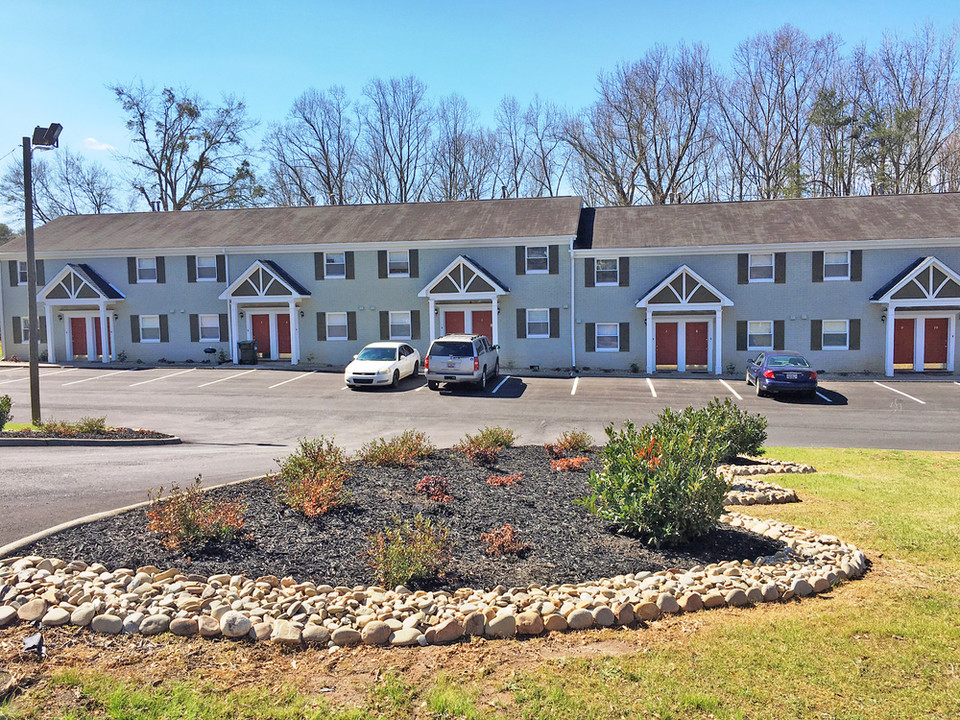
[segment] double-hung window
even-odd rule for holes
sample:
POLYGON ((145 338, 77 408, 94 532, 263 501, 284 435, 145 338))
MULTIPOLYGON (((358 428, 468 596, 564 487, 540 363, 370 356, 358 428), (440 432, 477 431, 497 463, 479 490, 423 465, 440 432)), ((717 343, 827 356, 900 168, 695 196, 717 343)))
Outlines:
POLYGON ((29 317, 25 316, 21 318, 21 342, 25 344, 30 343, 30 330, 29 317))
POLYGON ((346 252, 328 252, 324 254, 324 278, 341 279, 346 277, 346 252))
POLYGON ((140 323, 140 341, 146 343, 158 343, 161 341, 160 320, 159 315, 140 315, 139 319, 140 323))
POLYGON ((595 345, 596 351, 600 352, 619 351, 620 344, 619 337, 619 323, 597 323, 595 327, 595 345))
POLYGON ((850 279, 850 255, 849 251, 824 251, 823 280, 846 280, 850 279))
POLYGON ((542 309, 527 309, 526 314, 526 338, 548 338, 550 335, 549 309, 546 308, 542 309))
POLYGON ((158 278, 157 265, 156 257, 139 257, 136 259, 137 277, 137 283, 156 283, 158 278))
POLYGON ((399 251, 392 250, 387 252, 387 270, 388 277, 409 277, 410 266, 409 261, 409 252, 405 250, 399 251))
POLYGON ((849 346, 849 320, 822 320, 822 348, 825 350, 846 350, 849 346))
POLYGON ((749 282, 774 282, 774 253, 749 253, 749 282))
POLYGON ((219 315, 215 314, 199 314, 199 336, 201 341, 210 341, 217 342, 221 340, 220 333, 220 328, 219 315))
POLYGON ((198 281, 217 281, 217 260, 216 256, 196 256, 196 276, 198 281))
POLYGON ((332 341, 348 340, 348 321, 346 312, 328 312, 326 315, 326 339, 332 341))
POLYGON ((27 270, 27 265, 26 261, 18 261, 18 284, 22 285, 26 285, 28 283, 27 270))
POLYGON ((391 340, 407 340, 411 339, 411 331, 412 327, 411 320, 411 313, 408 311, 390 311, 389 316, 389 335, 391 340))
POLYGON ((525 269, 527 274, 548 273, 549 269, 548 246, 526 246, 526 260, 525 269))
POLYGON ((748 350, 772 350, 774 346, 774 325, 773 321, 749 321, 747 328, 747 338, 748 350))
POLYGON ((619 262, 617 258, 597 258, 595 266, 595 285, 619 285, 619 262))

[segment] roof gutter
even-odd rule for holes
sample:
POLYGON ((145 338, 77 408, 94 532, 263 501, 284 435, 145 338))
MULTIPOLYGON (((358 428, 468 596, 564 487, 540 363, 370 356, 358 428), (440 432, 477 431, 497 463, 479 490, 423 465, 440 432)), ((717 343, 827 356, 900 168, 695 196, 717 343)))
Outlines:
POLYGON ((569 240, 570 264, 570 314, 571 336, 571 372, 574 372, 576 368, 576 330, 575 307, 575 265, 573 252, 575 237, 569 240))

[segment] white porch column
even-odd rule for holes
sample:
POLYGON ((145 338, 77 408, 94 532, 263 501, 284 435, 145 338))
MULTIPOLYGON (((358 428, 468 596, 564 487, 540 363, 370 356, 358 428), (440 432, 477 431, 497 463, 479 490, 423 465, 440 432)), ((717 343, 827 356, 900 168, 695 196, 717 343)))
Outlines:
POLYGON ((895 307, 891 304, 886 308, 885 339, 885 375, 892 378, 894 374, 894 344, 895 322, 895 307))
POLYGON ((111 361, 118 361, 118 352, 116 344, 116 322, 108 311, 109 340, 110 342, 110 357, 111 361))
POLYGON ((429 325, 430 341, 431 342, 436 339, 436 302, 431 296, 428 300, 429 325))
POLYGON ((300 341, 299 314, 295 302, 291 300, 289 306, 291 341, 291 365, 296 365, 299 363, 300 351, 300 341))
POLYGON ((239 353, 237 344, 239 335, 238 331, 239 327, 238 308, 235 300, 229 298, 228 302, 229 322, 229 331, 230 353, 233 364, 239 364, 239 353))
POLYGON ((45 303, 45 312, 47 335, 46 339, 48 362, 52 363, 56 363, 55 346, 55 339, 52 308, 49 303, 45 303))
POLYGON ((655 372, 655 330, 653 318, 653 311, 649 306, 646 310, 646 370, 647 374, 651 374, 655 372))
POLYGON ((722 320, 722 308, 716 308, 715 313, 714 342, 714 357, 715 375, 721 375, 722 373, 722 320))
POLYGON ((111 354, 109 348, 108 318, 107 314, 105 301, 101 300, 99 304, 100 320, 101 362, 105 364, 109 363, 111 354))
POLYGON ((497 296, 495 294, 492 299, 492 343, 495 346, 499 344, 498 300, 497 296))

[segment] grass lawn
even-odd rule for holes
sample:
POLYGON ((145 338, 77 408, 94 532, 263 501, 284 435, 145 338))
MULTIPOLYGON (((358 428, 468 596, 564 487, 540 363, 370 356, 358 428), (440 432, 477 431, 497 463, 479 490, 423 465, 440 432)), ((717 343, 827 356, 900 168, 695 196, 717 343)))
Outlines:
POLYGON ((35 430, 36 428, 30 423, 22 423, 8 422, 3 426, 3 431, 10 431, 8 432, 23 430, 35 430))
POLYGON ((746 514, 781 519, 839 536, 860 546, 874 564, 865 578, 806 601, 704 612, 667 619, 640 630, 601 630, 520 641, 475 642, 450 648, 289 653, 276 648, 214 642, 170 640, 154 646, 144 639, 80 643, 71 632, 51 633, 51 654, 45 662, 21 661, 12 647, 21 635, 0 634, 0 667, 36 679, 25 691, 0 708, 0 717, 23 718, 500 718, 863 718, 960 718, 960 453, 770 448, 770 457, 813 464, 819 473, 788 476, 784 484, 797 488, 802 504, 746 508, 746 514))

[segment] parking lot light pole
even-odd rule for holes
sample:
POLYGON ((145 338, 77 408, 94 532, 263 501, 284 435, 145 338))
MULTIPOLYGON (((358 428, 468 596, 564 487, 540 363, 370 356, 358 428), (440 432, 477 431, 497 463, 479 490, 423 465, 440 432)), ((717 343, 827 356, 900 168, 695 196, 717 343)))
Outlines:
POLYGON ((25 211, 25 233, 28 299, 29 355, 29 372, 31 403, 31 419, 34 426, 39 425, 41 421, 39 388, 39 327, 37 305, 37 281, 33 218, 32 169, 32 150, 34 146, 45 149, 58 147, 58 139, 63 126, 54 122, 48 128, 36 127, 32 138, 23 136, 23 168, 25 211))

